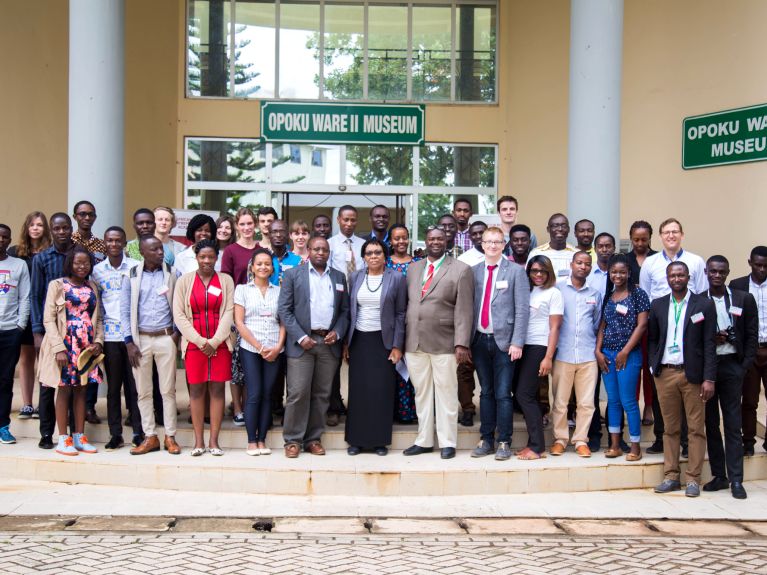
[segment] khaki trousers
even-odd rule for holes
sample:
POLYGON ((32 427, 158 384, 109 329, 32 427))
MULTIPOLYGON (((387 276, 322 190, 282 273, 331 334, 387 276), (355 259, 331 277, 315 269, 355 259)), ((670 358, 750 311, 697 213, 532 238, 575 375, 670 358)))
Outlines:
POLYGON ((457 394, 456 360, 454 354, 429 354, 421 352, 407 352, 406 359, 410 378, 415 390, 415 401, 418 420, 418 435, 414 443, 421 447, 434 447, 434 432, 436 428, 439 447, 457 447, 457 421, 459 405, 457 394))
POLYGON ((159 385, 163 406, 165 436, 175 436, 177 421, 176 390, 176 361, 177 347, 171 336, 166 335, 158 336, 141 335, 139 348, 142 356, 139 367, 133 369, 134 378, 136 382, 138 399, 138 405, 141 416, 143 430, 146 436, 156 436, 153 400, 152 364, 156 362, 159 379, 159 385))
POLYGON ((664 368, 655 378, 657 392, 665 427, 663 438, 664 446, 664 473, 665 479, 680 481, 680 439, 682 420, 682 407, 686 416, 688 428, 688 445, 689 455, 685 475, 685 482, 693 481, 699 483, 706 450, 705 419, 705 404, 700 397, 701 385, 688 382, 683 370, 664 368))
POLYGON ((577 403, 576 418, 576 425, 572 438, 572 443, 577 446, 588 444, 588 433, 594 411, 594 398, 598 369, 596 360, 577 364, 560 361, 553 362, 552 381, 553 407, 551 411, 554 436, 555 441, 567 446, 569 439, 569 432, 567 420, 567 408, 571 393, 574 389, 577 403))

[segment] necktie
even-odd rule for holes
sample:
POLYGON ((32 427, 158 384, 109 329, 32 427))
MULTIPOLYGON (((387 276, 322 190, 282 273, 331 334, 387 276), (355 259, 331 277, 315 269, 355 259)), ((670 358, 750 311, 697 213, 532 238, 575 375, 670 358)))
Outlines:
POLYGON ((346 273, 347 277, 347 283, 350 279, 351 275, 356 269, 356 264, 351 239, 346 239, 345 241, 348 247, 347 262, 347 269, 346 273))
POLYGON ((431 285, 434 273, 434 265, 430 262, 428 269, 426 278, 422 286, 421 297, 423 298, 431 285))
POLYGON ((481 312, 480 322, 482 329, 487 329, 490 322, 490 309, 494 270, 499 266, 496 265, 487 265, 488 274, 483 300, 481 312))

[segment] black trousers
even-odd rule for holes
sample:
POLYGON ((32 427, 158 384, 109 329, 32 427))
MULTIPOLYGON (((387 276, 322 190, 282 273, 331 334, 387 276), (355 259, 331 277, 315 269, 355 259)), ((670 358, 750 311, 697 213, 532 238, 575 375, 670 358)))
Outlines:
POLYGON ((327 413, 334 413, 338 415, 344 415, 346 411, 341 394, 340 385, 340 378, 341 362, 340 360, 336 369, 332 384, 327 413))
POLYGON ((516 389, 514 395, 523 413, 528 433, 528 440, 527 447, 539 454, 543 453, 545 449, 542 415, 538 400, 539 382, 538 370, 541 362, 546 355, 547 347, 542 345, 525 345, 521 359, 517 363, 517 367, 515 371, 518 375, 516 389))
POLYGON ((17 329, 0 331, 0 428, 10 425, 10 415, 12 403, 14 374, 16 365, 20 356, 22 330, 17 329))
POLYGON ((718 355, 717 376, 714 395, 705 405, 705 426, 710 468, 713 476, 723 478, 729 477, 730 481, 743 482, 743 458, 744 450, 741 435, 742 414, 741 405, 744 372, 735 354, 718 355), (723 444, 720 428, 720 406, 724 430, 724 442, 723 444))
POLYGON ((142 433, 141 417, 137 403, 137 390, 131 367, 128 358, 126 345, 121 342, 105 342, 104 347, 105 358, 104 365, 108 380, 107 397, 107 418, 111 436, 122 436, 121 388, 125 390, 126 406, 131 416, 131 424, 134 435, 142 433))

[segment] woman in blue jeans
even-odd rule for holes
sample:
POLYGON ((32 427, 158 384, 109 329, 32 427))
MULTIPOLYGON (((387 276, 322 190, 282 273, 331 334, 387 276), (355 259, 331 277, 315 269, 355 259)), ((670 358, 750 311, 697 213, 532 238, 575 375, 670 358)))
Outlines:
POLYGON ((629 461, 639 461, 642 457, 640 446, 641 430, 641 419, 636 394, 636 383, 642 364, 641 339, 647 327, 650 304, 648 295, 632 280, 628 258, 623 254, 616 254, 609 260, 607 288, 603 306, 603 314, 597 338, 596 355, 608 396, 607 417, 611 444, 604 454, 609 458, 619 457, 622 453, 620 446, 621 433, 620 424, 625 409, 628 421, 631 449, 625 459, 629 461))
POLYGON ((271 419, 271 391, 281 371, 282 353, 286 337, 286 331, 279 321, 277 310, 280 288, 271 284, 269 280, 274 271, 271 253, 262 247, 254 251, 248 267, 253 279, 236 287, 234 298, 234 314, 235 324, 241 338, 240 355, 247 392, 245 411, 245 425, 248 437, 247 455, 267 455, 271 453, 265 442, 271 419))

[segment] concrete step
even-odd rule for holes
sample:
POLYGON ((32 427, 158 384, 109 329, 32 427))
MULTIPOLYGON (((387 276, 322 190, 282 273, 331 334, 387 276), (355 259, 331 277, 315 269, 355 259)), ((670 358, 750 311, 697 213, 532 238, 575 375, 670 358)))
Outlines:
MULTIPOLYGON (((341 450, 331 450, 323 457, 302 454, 298 459, 286 459, 280 449, 268 456, 249 457, 240 449, 228 449, 223 457, 204 456, 191 458, 189 446, 185 446, 181 455, 174 456, 161 452, 132 457, 127 449, 68 457, 37 448, 37 440, 29 438, 0 448, 0 476, 6 478, 157 489, 283 495, 431 496, 601 491, 653 487, 663 478, 663 460, 661 455, 645 455, 641 461, 630 463, 621 458, 607 460, 601 452, 587 459, 577 457, 573 452, 532 462, 513 459, 503 462, 490 458, 472 459, 468 451, 460 450, 455 459, 441 460, 437 452, 408 458, 394 450, 386 458, 367 453, 352 458, 341 450)), ((748 481, 767 478, 767 455, 760 450, 758 454, 745 460, 745 476, 748 481)), ((703 481, 710 479, 708 465, 704 465, 703 481)))

